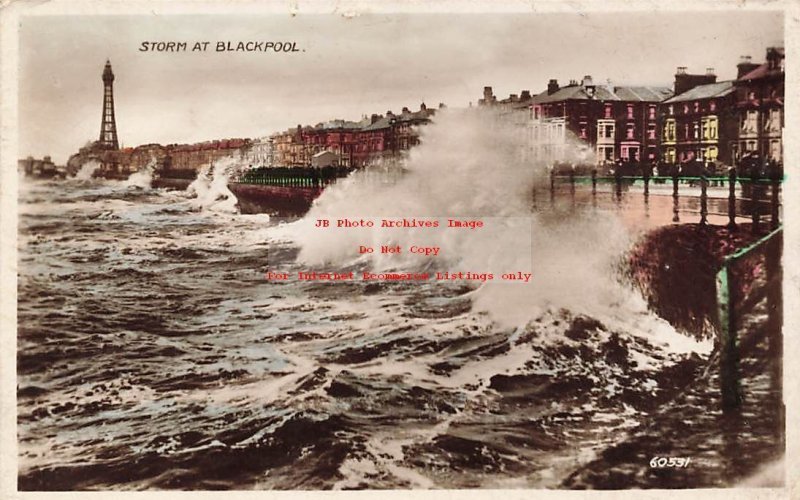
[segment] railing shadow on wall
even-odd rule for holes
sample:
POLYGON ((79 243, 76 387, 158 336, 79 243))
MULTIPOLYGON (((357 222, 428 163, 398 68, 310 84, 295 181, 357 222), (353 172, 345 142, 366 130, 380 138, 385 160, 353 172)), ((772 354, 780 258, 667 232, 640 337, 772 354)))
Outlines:
POLYGON ((749 229, 757 241, 724 257, 720 268, 716 270, 716 330, 719 343, 719 391, 722 410, 727 412, 739 409, 742 401, 739 367, 740 341, 745 330, 754 319, 763 323, 761 330, 766 333, 770 359, 775 360, 770 378, 773 386, 779 390, 782 385, 782 251, 781 192, 784 179, 782 171, 774 170, 769 174, 753 169, 745 174, 729 167, 726 175, 679 175, 678 171, 670 175, 626 175, 619 171, 614 175, 599 175, 596 169, 586 170, 553 168, 550 173, 549 186, 550 204, 555 207, 556 197, 569 196, 575 206, 576 192, 591 189, 592 205, 597 206, 597 197, 610 195, 618 205, 624 196, 643 196, 646 208, 651 185, 671 186, 674 223, 698 222, 700 228, 709 225, 709 216, 722 217, 729 232, 738 231, 743 222, 751 222, 749 229), (699 199, 699 210, 689 209, 680 203, 682 198, 699 199), (712 209, 708 190, 710 185, 717 189, 712 209), (765 305, 766 319, 758 318, 758 304, 765 305), (633 184, 642 187, 641 194, 629 191, 633 184), (727 188, 727 196, 720 198, 720 188, 727 188), (687 213, 700 219, 686 220, 687 213), (606 187, 605 192, 599 193, 598 185, 606 187))

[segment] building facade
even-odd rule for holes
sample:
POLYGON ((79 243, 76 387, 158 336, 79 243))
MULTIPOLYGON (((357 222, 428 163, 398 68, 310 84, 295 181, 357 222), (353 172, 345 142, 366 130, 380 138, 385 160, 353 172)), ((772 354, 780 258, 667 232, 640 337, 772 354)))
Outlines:
POLYGON ((592 162, 609 164, 619 160, 637 162, 642 160, 655 161, 658 155, 657 114, 658 103, 672 95, 672 91, 665 87, 596 85, 588 74, 579 82, 573 80, 561 88, 556 80, 550 79, 546 91, 532 97, 524 90, 518 98, 514 93, 507 100, 497 100, 493 95, 490 87, 484 87, 484 97, 478 101, 480 106, 503 106, 529 109, 527 148, 533 161, 555 162, 573 160, 578 156, 586 156, 585 151, 591 151, 592 162))
POLYGON ((357 122, 338 120, 320 123, 315 126, 302 126, 272 135, 270 139, 272 144, 272 166, 291 167, 306 167, 314 165, 314 157, 322 152, 330 152, 336 155, 338 166, 350 168, 362 168, 368 164, 383 159, 396 157, 419 143, 418 127, 429 123, 436 110, 430 109, 422 102, 418 111, 412 111, 405 107, 400 114, 395 114, 390 110, 384 115, 374 114, 357 122))
POLYGON ((735 104, 737 136, 729 142, 733 158, 737 160, 745 156, 758 157, 761 161, 768 160, 783 163, 783 130, 785 122, 784 112, 785 78, 784 68, 785 52, 783 48, 771 47, 766 50, 766 63, 754 66, 747 57, 739 66, 739 76, 735 83, 735 104))
POLYGON ((698 85, 663 102, 660 107, 661 125, 661 160, 667 164, 686 163, 692 161, 731 165, 733 158, 729 144, 736 134, 734 102, 734 81, 726 81, 698 85))

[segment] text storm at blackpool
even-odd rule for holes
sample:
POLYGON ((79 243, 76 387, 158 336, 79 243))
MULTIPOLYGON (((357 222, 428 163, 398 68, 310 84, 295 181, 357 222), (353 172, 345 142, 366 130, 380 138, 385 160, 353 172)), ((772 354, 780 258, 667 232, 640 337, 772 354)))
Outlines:
POLYGON ((297 42, 285 41, 242 41, 238 42, 224 41, 208 42, 210 41, 192 42, 161 41, 157 42, 149 41, 144 41, 139 45, 138 52, 207 52, 211 46, 211 51, 220 52, 257 52, 290 53, 303 51, 298 46, 297 42))

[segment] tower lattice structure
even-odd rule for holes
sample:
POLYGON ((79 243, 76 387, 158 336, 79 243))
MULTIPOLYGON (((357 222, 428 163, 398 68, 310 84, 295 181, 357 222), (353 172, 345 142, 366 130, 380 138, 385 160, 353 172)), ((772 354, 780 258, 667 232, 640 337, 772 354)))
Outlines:
POLYGON ((119 150, 119 146, 115 120, 114 107, 113 86, 114 76, 109 59, 107 60, 105 66, 102 76, 104 84, 104 98, 100 136, 98 144, 105 149, 119 150))

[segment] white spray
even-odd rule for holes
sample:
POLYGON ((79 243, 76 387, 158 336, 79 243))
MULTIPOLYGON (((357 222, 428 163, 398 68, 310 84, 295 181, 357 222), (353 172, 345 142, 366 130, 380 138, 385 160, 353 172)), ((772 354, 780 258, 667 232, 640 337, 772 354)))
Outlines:
POLYGON ((75 178, 77 180, 87 181, 92 180, 94 172, 101 166, 100 162, 94 159, 90 159, 82 164, 80 170, 76 173, 75 178))
POLYGON ((151 187, 153 177, 153 173, 157 165, 157 161, 155 157, 151 157, 147 164, 142 168, 128 177, 123 183, 124 187, 147 188, 151 187))
POLYGON ((228 181, 233 174, 240 170, 242 166, 240 160, 233 157, 224 157, 202 168, 197 177, 187 188, 186 192, 187 196, 193 197, 192 206, 198 210, 217 212, 234 213, 238 212, 236 196, 227 188, 228 181))
MULTIPOLYGON (((354 176, 326 190, 303 220, 292 228, 292 237, 302 246, 298 259, 304 265, 335 269, 359 259, 369 259, 371 268, 407 271, 416 268, 430 269, 432 259, 408 254, 400 256, 375 253, 359 256, 357 252, 360 245, 400 244, 404 249, 414 245, 439 246, 442 256, 433 258, 437 268, 447 267, 455 271, 532 272, 534 277, 527 284, 489 280, 472 293, 474 310, 489 312, 498 323, 521 326, 547 309, 565 308, 598 316, 620 315, 620 306, 643 313, 645 305, 629 290, 618 284, 614 276, 614 265, 628 244, 627 232, 615 217, 606 213, 601 217, 573 215, 561 220, 530 213, 531 191, 535 184, 547 182, 547 163, 535 163, 527 153, 533 145, 526 128, 517 121, 488 110, 472 109, 441 112, 437 115, 434 123, 421 129, 421 144, 411 151, 405 163, 406 174, 390 185, 361 181, 366 174, 354 176), (482 219, 488 223, 478 237, 465 231, 373 228, 361 230, 313 227, 317 220, 359 219, 368 218, 439 218, 482 219)), ((573 145, 574 161, 585 153, 573 145)))

